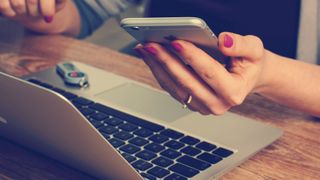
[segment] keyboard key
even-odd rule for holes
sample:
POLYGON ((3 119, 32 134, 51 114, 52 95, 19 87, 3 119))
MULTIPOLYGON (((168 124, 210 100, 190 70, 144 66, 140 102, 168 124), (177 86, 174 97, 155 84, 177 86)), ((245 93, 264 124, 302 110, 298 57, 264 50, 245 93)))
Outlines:
POLYGON ((186 155, 185 155, 181 157, 176 160, 181 163, 189 166, 198 170, 204 170, 210 167, 211 165, 209 163, 202 161, 199 160, 186 155))
POLYGON ((134 138, 130 140, 129 139, 129 143, 131 143, 138 146, 143 146, 148 143, 149 143, 149 141, 144 139, 140 137, 136 137, 134 138))
POLYGON ((145 178, 143 179, 150 180, 156 180, 156 177, 153 176, 149 174, 145 173, 141 173, 141 176, 145 178))
POLYGON ((119 125, 119 128, 126 131, 131 132, 139 128, 137 127, 139 126, 134 125, 130 123, 126 123, 119 125))
POLYGON ((169 137, 174 139, 178 139, 182 137, 183 137, 183 133, 178 132, 174 130, 168 129, 165 130, 159 133, 161 134, 169 137))
POLYGON ((163 179, 166 180, 187 180, 187 178, 182 176, 175 173, 174 173, 170 175, 163 179))
POLYGON ((75 103, 72 104, 78 109, 85 107, 85 106, 80 105, 75 103))
POLYGON ((51 89, 53 88, 53 86, 43 82, 41 82, 41 86, 46 88, 51 89))
POLYGON ((127 140, 133 137, 133 135, 129 133, 124 131, 121 131, 119 132, 115 134, 114 133, 114 137, 118 138, 122 140, 127 140))
POLYGON ((95 128, 99 128, 103 126, 104 125, 103 122, 99 121, 91 121, 91 123, 95 128))
POLYGON ((152 167, 152 164, 149 163, 143 160, 139 160, 135 161, 132 165, 133 167, 139 170, 144 171, 152 167))
POLYGON ((111 134, 115 134, 113 133, 119 132, 119 129, 115 128, 117 127, 109 126, 108 125, 106 126, 100 127, 99 130, 100 131, 104 133, 111 134))
POLYGON ((140 152, 136 154, 136 157, 138 157, 144 160, 148 161, 156 157, 157 156, 156 154, 152 152, 147 150, 142 150, 144 151, 140 151, 140 152))
POLYGON ((165 149, 165 147, 161 145, 154 143, 150 143, 152 144, 149 144, 146 146, 144 148, 151 151, 156 153, 161 151, 165 149))
POLYGON ((231 155, 232 153, 233 155, 233 152, 224 148, 221 147, 217 149, 212 152, 213 153, 221 157, 225 158, 231 155))
POLYGON ((35 84, 39 85, 41 82, 39 80, 32 78, 31 78, 26 81, 28 81, 34 84, 35 84))
POLYGON ((62 92, 64 93, 59 93, 69 100, 73 100, 73 99, 77 98, 77 95, 74 94, 69 92, 62 92))
POLYGON ((179 163, 176 163, 176 164, 170 167, 169 170, 170 170, 174 172, 178 173, 184 176, 189 178, 193 177, 199 173, 199 171, 192 168, 191 168, 179 163))
POLYGON ((122 146, 120 149, 120 150, 130 154, 133 154, 141 150, 140 148, 134 145, 129 144, 122 146))
POLYGON ((164 145, 173 149, 177 149, 176 150, 181 148, 185 145, 184 144, 174 140, 171 140, 166 143, 164 145))
POLYGON ((109 134, 101 133, 104 138, 108 140, 109 138, 110 140, 110 136, 108 135, 109 134))
POLYGON ((162 155, 170 159, 174 159, 180 156, 182 154, 176 151, 171 149, 168 149, 160 153, 162 155))
POLYGON ((98 113, 95 114, 90 116, 90 118, 91 118, 97 121, 101 121, 106 119, 107 118, 109 117, 103 113, 98 112, 98 113))
POLYGON ((72 103, 78 104, 83 106, 87 106, 94 103, 93 102, 93 101, 87 99, 82 97, 79 97, 74 99, 73 98, 72 103))
POLYGON ((153 168, 148 171, 148 173, 155 176, 159 178, 163 178, 164 177, 170 173, 171 172, 167 170, 160 167, 157 167, 157 166, 153 168))
POLYGON ((146 138, 144 137, 148 137, 152 135, 153 135, 153 131, 152 131, 148 129, 142 128, 140 129, 139 129, 135 131, 134 130, 134 134, 138 136, 142 137, 146 138))
POLYGON ((216 146, 207 142, 202 142, 198 144, 197 143, 196 147, 205 151, 210 151, 216 148, 216 146))
POLYGON ((122 153, 122 156, 130 163, 136 160, 137 158, 131 155, 126 153, 122 153))
POLYGON ((157 134, 152 136, 148 139, 150 140, 154 141, 153 142, 161 144, 162 143, 170 139, 166 136, 158 134, 157 134))
POLYGON ((123 123, 124 123, 124 121, 120 119, 115 117, 112 117, 107 119, 106 118, 105 123, 107 123, 108 125, 115 126, 119 125, 123 123))
POLYGON ((207 153, 202 153, 204 154, 199 155, 197 158, 201 160, 205 161, 212 164, 215 164, 221 161, 222 159, 221 157, 207 153))
POLYGON ((95 110, 88 108, 80 108, 79 111, 85 116, 90 115, 96 112, 95 111, 95 110))
POLYGON ((125 144, 125 142, 121 140, 114 138, 108 140, 111 145, 116 148, 121 146, 125 144))
POLYGON ((60 94, 66 93, 65 92, 65 91, 61 89, 54 87, 52 87, 51 90, 52 90, 60 94))
POLYGON ((200 140, 190 136, 187 136, 183 137, 181 140, 180 138, 180 142, 186 143, 186 144, 190 145, 194 145, 198 143, 199 141, 200 143, 200 140))
POLYGON ((151 130, 155 132, 158 132, 164 129, 164 127, 160 125, 144 120, 127 114, 123 113, 108 107, 98 103, 95 104, 90 107, 92 108, 105 113, 108 114, 114 115, 129 122, 138 126, 141 126, 147 129, 151 130))
POLYGON ((167 167, 175 162, 173 162, 173 161, 167 158, 163 157, 159 157, 157 158, 151 162, 161 167, 167 167))
POLYGON ((184 148, 179 151, 181 152, 191 156, 194 156, 202 152, 201 151, 201 150, 194 148, 190 146, 188 146, 184 148))

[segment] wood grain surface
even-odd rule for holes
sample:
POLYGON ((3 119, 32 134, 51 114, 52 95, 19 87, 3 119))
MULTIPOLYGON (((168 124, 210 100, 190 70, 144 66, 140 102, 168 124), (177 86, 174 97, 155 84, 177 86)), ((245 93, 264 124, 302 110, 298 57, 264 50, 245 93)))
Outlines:
MULTIPOLYGON (((251 95, 243 104, 231 110, 237 113, 280 128, 284 130, 283 136, 277 141, 222 177, 221 179, 320 179, 320 120, 317 120, 307 115, 271 102, 264 98, 257 95, 251 95)), ((46 36, 32 35, 22 38, 17 38, 13 36, 6 36, 0 37, 0 70, 15 76, 22 76, 54 66, 58 62, 67 59, 86 63, 101 69, 139 81, 153 86, 159 89, 158 85, 148 69, 139 59, 118 53, 107 48, 101 47, 85 42, 61 36, 46 36)), ((2 138, 0 138, 0 179, 91 179, 93 178, 47 157, 41 155, 2 138)))

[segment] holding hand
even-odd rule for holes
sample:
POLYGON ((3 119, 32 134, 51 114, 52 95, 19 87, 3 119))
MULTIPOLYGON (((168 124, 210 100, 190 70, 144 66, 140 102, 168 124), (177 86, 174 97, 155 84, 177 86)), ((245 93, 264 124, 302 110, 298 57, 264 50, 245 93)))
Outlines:
POLYGON ((54 15, 64 7, 67 1, 68 0, 1 0, 0 3, 0 14, 1 14, 6 17, 11 18, 35 18, 39 17, 44 18, 44 20, 48 23, 50 23, 53 19, 54 15))
POLYGON ((250 93, 257 92, 263 87, 266 82, 263 76, 264 68, 264 64, 267 58, 269 52, 265 50, 260 39, 254 36, 242 36, 231 33, 221 33, 219 37, 219 50, 225 55, 231 57, 227 68, 191 43, 186 41, 178 40, 172 42, 170 48, 180 55, 179 56, 183 58, 184 62, 162 45, 155 43, 149 43, 143 46, 139 45, 135 48, 143 58, 146 64, 149 66, 162 88, 169 92, 174 98, 183 103, 186 103, 190 109, 206 115, 210 114, 221 115, 233 106, 241 104, 245 98, 250 93))

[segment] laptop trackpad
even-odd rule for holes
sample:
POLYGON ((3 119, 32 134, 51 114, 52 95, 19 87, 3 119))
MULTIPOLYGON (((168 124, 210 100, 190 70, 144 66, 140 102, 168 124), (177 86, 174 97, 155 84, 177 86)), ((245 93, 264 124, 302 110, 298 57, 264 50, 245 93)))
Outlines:
POLYGON ((98 94, 95 96, 103 100, 110 101, 116 105, 121 107, 128 108, 136 112, 140 113, 168 122, 172 122, 192 112, 182 108, 182 105, 176 101, 170 96, 142 86, 135 84, 128 83, 130 84, 125 84, 107 91, 98 94))

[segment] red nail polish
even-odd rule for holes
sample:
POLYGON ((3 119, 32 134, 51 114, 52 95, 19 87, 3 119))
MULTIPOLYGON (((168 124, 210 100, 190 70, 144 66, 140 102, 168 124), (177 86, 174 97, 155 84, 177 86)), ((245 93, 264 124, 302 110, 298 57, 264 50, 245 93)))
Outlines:
POLYGON ((172 42, 171 45, 174 49, 175 50, 178 52, 182 52, 183 48, 181 44, 176 42, 172 42))
POLYGON ((155 56, 157 55, 157 51, 154 47, 148 46, 143 48, 145 49, 145 50, 151 54, 155 56))
POLYGON ((53 20, 53 16, 47 16, 45 17, 44 18, 45 22, 47 23, 51 23, 53 20))
POLYGON ((224 36, 224 46, 227 48, 231 48, 233 45, 233 38, 227 34, 224 36))

